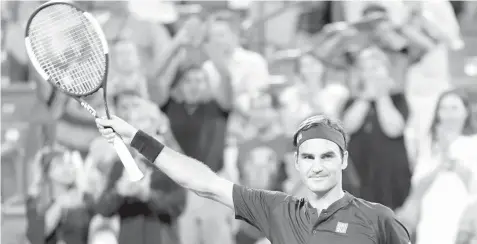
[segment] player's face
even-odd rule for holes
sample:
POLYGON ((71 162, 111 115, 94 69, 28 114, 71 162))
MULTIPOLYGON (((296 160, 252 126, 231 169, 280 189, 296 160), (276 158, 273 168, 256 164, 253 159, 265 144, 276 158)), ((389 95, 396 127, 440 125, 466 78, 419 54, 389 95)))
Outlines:
POLYGON ((324 139, 311 139, 302 143, 300 146, 296 156, 296 162, 295 167, 299 172, 302 180, 312 192, 319 194, 323 194, 336 187, 341 187, 342 175, 342 170, 346 168, 347 164, 347 152, 345 152, 342 158, 338 145, 331 141, 324 139))
POLYGON ((468 115, 464 104, 462 100, 458 95, 454 94, 449 94, 442 98, 438 110, 438 116, 440 123, 452 125, 459 126, 463 125, 468 115))

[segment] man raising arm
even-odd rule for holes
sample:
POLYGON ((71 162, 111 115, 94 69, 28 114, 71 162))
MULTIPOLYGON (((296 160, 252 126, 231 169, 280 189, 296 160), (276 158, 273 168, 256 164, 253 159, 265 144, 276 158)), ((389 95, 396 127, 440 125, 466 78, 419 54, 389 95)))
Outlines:
POLYGON ((348 164, 347 140, 342 126, 336 121, 324 116, 314 116, 305 120, 295 134, 293 143, 296 148, 294 165, 302 181, 309 190, 309 197, 300 199, 282 193, 253 189, 236 185, 219 177, 201 162, 185 156, 166 147, 158 141, 120 119, 115 117, 110 120, 97 119, 98 128, 104 137, 112 142, 115 136, 113 129, 144 156, 177 183, 195 192, 199 195, 222 203, 234 209, 236 218, 246 221, 260 230, 274 244, 320 243, 363 244, 409 244, 409 233, 396 219, 392 210, 382 205, 368 202, 353 196, 342 189, 342 172, 348 164))
POLYGON ((188 157, 165 146, 142 131, 135 128, 131 125, 117 117, 113 116, 112 120, 100 119, 95 120, 102 135, 112 143, 115 134, 111 128, 117 133, 122 136, 123 140, 137 150, 151 162, 179 185, 194 192, 200 196, 214 200, 234 209, 237 218, 248 222, 263 232, 267 237, 269 236, 270 210, 284 199, 286 195, 281 193, 249 189, 245 187, 238 186, 227 180, 220 177, 207 166, 203 163, 190 157, 188 157))
POLYGON ((233 187, 233 183, 216 175, 210 168, 201 162, 177 152, 163 145, 149 136, 121 119, 117 117, 114 117, 110 120, 97 119, 97 123, 101 133, 111 142, 115 135, 111 128, 121 135, 124 141, 143 154, 146 158, 152 162, 162 171, 177 183, 183 187, 195 192, 200 196, 209 198, 220 202, 233 209, 232 191, 233 187))

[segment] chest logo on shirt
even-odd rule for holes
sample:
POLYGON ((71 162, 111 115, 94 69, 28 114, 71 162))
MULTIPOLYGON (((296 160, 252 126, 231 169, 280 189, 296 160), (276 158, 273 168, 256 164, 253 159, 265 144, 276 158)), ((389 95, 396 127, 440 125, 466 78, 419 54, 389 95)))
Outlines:
POLYGON ((335 230, 336 233, 346 234, 348 226, 348 223, 346 223, 338 222, 335 230))

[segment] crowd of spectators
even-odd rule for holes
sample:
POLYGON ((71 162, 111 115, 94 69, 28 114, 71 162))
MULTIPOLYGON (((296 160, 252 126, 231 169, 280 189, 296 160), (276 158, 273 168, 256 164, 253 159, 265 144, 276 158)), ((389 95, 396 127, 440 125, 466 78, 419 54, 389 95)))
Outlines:
MULTIPOLYGON (((306 198, 310 193, 297 176, 292 138, 299 121, 313 114, 323 113, 342 121, 349 137, 350 164, 343 172, 344 189, 354 195, 392 208, 411 233, 416 243, 468 244, 477 243, 477 126, 469 94, 453 86, 448 67, 448 51, 462 46, 458 23, 472 17, 477 21, 476 4, 442 1, 432 4, 395 1, 349 2, 318 1, 301 3, 291 44, 267 54, 245 36, 244 23, 251 18, 246 9, 218 10, 196 9, 186 2, 157 1, 167 16, 176 16, 172 21, 147 18, 137 12, 157 5, 146 2, 78 1, 79 5, 92 12, 103 27, 111 52, 108 99, 111 112, 150 134, 154 134, 167 145, 207 164, 212 170, 237 183, 256 188, 281 191, 306 198), (425 96, 411 88, 417 86, 428 86, 425 96), (136 9, 140 2, 144 5, 142 10, 136 9)), ((161 172, 152 168, 141 155, 130 150, 146 176, 141 182, 129 182, 114 150, 98 133, 91 116, 79 104, 40 80, 30 67, 23 45, 23 29, 29 14, 41 1, 10 1, 2 4, 2 86, 15 82, 36 81, 38 96, 51 113, 52 122, 43 129, 52 135, 30 165, 31 180, 26 203, 27 212, 26 241, 32 244, 54 243, 75 244, 128 243, 147 244, 158 243, 261 244, 269 242, 252 225, 234 220, 234 211, 219 204, 186 191, 161 172)), ((87 100, 104 115, 102 97, 91 96, 87 100)))

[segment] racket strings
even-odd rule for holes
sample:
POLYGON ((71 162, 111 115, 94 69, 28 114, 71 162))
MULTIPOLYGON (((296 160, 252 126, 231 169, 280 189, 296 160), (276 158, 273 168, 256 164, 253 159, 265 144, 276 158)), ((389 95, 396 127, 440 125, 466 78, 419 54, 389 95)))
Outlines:
POLYGON ((97 89, 100 85, 105 74, 106 62, 103 48, 100 36, 95 30, 89 20, 85 17, 81 11, 64 4, 57 4, 46 7, 36 14, 30 23, 29 34, 32 50, 42 69, 49 75, 51 82, 59 86, 60 88, 76 95, 83 95, 97 89))

